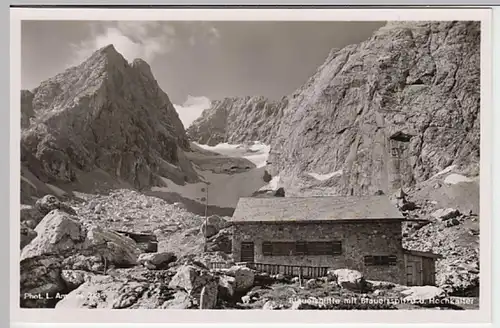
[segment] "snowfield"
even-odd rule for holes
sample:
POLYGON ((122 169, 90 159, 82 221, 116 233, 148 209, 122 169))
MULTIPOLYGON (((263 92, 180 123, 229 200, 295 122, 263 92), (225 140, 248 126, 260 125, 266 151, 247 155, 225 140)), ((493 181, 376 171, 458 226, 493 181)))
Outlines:
POLYGON ((265 168, 261 167, 240 173, 232 174, 218 174, 207 171, 197 171, 206 183, 202 182, 182 185, 178 185, 172 181, 166 178, 161 178, 167 187, 152 187, 151 190, 157 192, 174 192, 185 198, 193 200, 203 204, 205 203, 207 194, 206 190, 208 186, 208 205, 233 208, 235 207, 240 197, 248 197, 267 183, 263 180, 265 168))
POLYGON ((450 174, 444 179, 444 183, 447 184, 453 185, 454 184, 470 182, 474 181, 474 180, 462 175, 452 173, 454 174, 450 174))
POLYGON ((451 165, 447 167, 443 170, 437 173, 430 178, 431 179, 450 172, 454 169, 455 169, 456 165, 451 165))
MULTIPOLYGON (((199 159, 204 159, 215 163, 215 161, 225 157, 246 159, 254 164, 257 167, 247 169, 241 172, 225 173, 202 168, 195 165, 195 170, 198 174, 203 182, 191 183, 180 185, 165 177, 161 177, 165 186, 159 187, 152 187, 150 191, 161 192, 176 193, 183 197, 197 202, 203 204, 206 202, 211 206, 215 206, 227 208, 235 208, 240 197, 247 197, 266 186, 272 187, 277 186, 280 177, 276 177, 269 183, 264 181, 264 177, 266 169, 266 162, 268 158, 270 147, 260 142, 254 142, 253 144, 247 145, 235 145, 224 143, 213 146, 202 145, 195 143, 193 148, 194 152, 189 154, 191 158, 195 156, 199 159), (215 157, 201 152, 200 150, 205 150, 222 156, 215 157)), ((204 164, 205 168, 211 166, 204 164)))
POLYGON ((258 168, 266 166, 266 162, 269 156, 270 146, 264 144, 260 142, 255 142, 250 145, 221 143, 217 145, 213 146, 204 145, 193 143, 198 147, 222 155, 230 157, 244 158, 247 159, 256 165, 258 168))

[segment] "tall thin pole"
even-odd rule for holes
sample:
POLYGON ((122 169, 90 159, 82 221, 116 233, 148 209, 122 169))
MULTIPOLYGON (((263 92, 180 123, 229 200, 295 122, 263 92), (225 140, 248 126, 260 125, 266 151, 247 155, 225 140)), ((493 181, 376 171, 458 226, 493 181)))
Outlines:
POLYGON ((204 237, 204 250, 206 253, 207 249, 207 232, 208 218, 207 214, 208 210, 208 184, 209 183, 205 182, 206 186, 205 191, 206 191, 205 202, 205 218, 204 237))

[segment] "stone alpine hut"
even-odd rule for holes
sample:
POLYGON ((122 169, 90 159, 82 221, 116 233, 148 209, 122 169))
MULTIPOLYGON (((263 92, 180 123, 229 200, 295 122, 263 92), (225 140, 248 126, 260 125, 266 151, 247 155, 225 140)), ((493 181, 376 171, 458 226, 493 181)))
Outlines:
MULTIPOLYGON (((291 197, 259 198, 240 198, 231 220, 233 232, 232 253, 235 261, 276 265, 289 265, 354 269, 363 273, 367 279, 389 281, 402 284, 434 284, 434 255, 411 253, 412 259, 423 257, 430 260, 422 261, 429 264, 424 267, 429 271, 422 275, 430 278, 421 280, 407 278, 407 251, 402 248, 402 223, 405 219, 399 211, 386 196, 315 197, 295 198, 291 197)), ((411 271, 421 274, 422 267, 418 272, 413 265, 411 271)))

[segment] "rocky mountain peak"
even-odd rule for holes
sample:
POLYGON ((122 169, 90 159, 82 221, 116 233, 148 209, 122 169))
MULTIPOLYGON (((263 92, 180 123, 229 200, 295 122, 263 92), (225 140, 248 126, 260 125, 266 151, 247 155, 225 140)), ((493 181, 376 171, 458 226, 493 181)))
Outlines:
POLYGON ((109 44, 107 45, 102 47, 95 52, 106 56, 121 56, 123 59, 123 57, 116 49, 113 44, 109 44))
POLYGON ((233 143, 239 143, 245 141, 256 141, 269 142, 277 126, 278 120, 287 102, 285 97, 279 101, 270 100, 262 96, 247 96, 243 97, 228 97, 217 101, 213 101, 211 107, 203 112, 201 117, 194 121, 187 131, 189 138, 194 141, 204 144, 213 145, 224 142, 233 143))
POLYGON ((145 61, 138 59, 129 64, 125 59, 111 44, 96 51, 85 61, 43 82, 31 92, 25 91, 21 92, 22 123, 23 127, 21 144, 25 165, 33 171, 40 172, 51 180, 68 183, 77 181, 82 172, 89 172, 100 169, 110 175, 140 188, 153 184, 158 174, 175 175, 174 180, 183 182, 197 178, 188 161, 182 161, 183 156, 182 152, 189 149, 189 143, 186 137, 184 128, 168 96, 162 91, 154 77, 149 66, 145 61))
POLYGON ((154 77, 150 66, 147 62, 142 59, 138 58, 134 59, 131 66, 139 71, 145 76, 149 79, 154 80, 154 77))

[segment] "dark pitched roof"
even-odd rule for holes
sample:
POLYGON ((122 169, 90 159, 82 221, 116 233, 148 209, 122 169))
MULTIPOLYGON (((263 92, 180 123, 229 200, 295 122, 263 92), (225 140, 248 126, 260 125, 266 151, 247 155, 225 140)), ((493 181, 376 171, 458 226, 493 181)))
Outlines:
POLYGON ((347 197, 339 196, 332 197, 306 197, 302 198, 288 197, 260 198, 240 198, 231 220, 233 222, 291 222, 330 221, 335 220, 339 221, 350 220, 385 219, 404 220, 404 218, 397 208, 391 203, 387 196, 364 196, 360 197, 348 196, 347 197))
POLYGON ((413 250, 403 249, 404 253, 416 256, 424 257, 429 258, 435 258, 435 259, 444 257, 442 255, 431 252, 426 252, 413 250))

